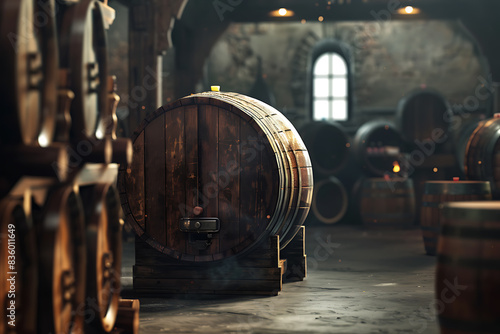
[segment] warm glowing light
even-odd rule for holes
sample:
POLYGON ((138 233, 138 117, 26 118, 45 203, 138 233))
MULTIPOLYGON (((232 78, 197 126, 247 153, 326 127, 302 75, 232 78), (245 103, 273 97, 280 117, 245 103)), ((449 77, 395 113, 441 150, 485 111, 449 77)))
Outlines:
POLYGON ((269 12, 269 16, 274 17, 291 17, 295 15, 295 13, 291 10, 285 8, 282 8, 269 12))
POLYGON ((211 86, 211 91, 216 92, 220 92, 220 86, 211 86))
POLYGON ((324 18, 323 16, 319 16, 318 19, 319 22, 323 22, 324 18))
POLYGON ((301 21, 302 24, 305 24, 306 22, 305 18, 304 20, 303 18, 301 21))
POLYGON ((395 173, 399 173, 401 170, 401 168, 398 162, 396 160, 393 164, 393 172, 395 173))
POLYGON ((405 15, 413 15, 421 13, 419 9, 412 6, 405 6, 407 7, 402 7, 397 10, 398 14, 405 15))
POLYGON ((433 172, 437 173, 438 172, 438 168, 435 167, 433 170, 433 172))
POLYGON ((351 147, 351 144, 350 143, 346 143, 346 147, 349 148, 351 147))
POLYGON ((461 179, 458 177, 453 177, 453 181, 457 182, 458 181, 461 179))
POLYGON ((47 147, 49 144, 49 140, 46 134, 45 133, 41 133, 38 138, 38 142, 41 147, 47 147))

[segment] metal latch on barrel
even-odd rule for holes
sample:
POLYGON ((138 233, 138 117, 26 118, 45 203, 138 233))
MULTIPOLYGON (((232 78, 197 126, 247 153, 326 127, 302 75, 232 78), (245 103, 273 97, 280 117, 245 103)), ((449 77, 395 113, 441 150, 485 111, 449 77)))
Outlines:
POLYGON ((184 232, 207 233, 215 233, 219 232, 220 228, 220 220, 217 218, 180 218, 180 230, 184 232))

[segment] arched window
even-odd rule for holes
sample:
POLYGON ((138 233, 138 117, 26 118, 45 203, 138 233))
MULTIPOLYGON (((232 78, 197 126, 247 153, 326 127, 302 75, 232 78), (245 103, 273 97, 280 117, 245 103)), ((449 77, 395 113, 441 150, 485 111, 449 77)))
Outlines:
POLYGON ((349 58, 348 49, 337 41, 328 40, 320 42, 313 50, 311 74, 312 83, 311 86, 311 107, 313 120, 326 120, 345 121, 349 120, 351 105, 351 98, 350 94, 351 90, 349 58))

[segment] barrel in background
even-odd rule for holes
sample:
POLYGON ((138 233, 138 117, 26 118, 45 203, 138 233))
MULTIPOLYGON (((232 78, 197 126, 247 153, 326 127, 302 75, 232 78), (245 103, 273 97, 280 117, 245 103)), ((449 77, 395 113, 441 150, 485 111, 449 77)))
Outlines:
POLYGON ((452 112, 448 102, 438 91, 428 88, 415 90, 409 93, 399 102, 396 113, 397 124, 403 139, 412 146, 417 147, 421 144, 426 142, 433 143, 436 153, 446 151, 448 147, 445 148, 451 123, 452 112))
POLYGON ((294 236, 307 216, 313 193, 312 169, 307 150, 300 137, 288 120, 273 108, 259 101, 239 94, 210 92, 189 96, 161 108, 150 116, 136 132, 134 140, 134 158, 131 168, 121 170, 119 183, 124 211, 137 234, 152 247, 171 258, 191 262, 210 262, 245 253, 271 235, 279 234, 281 247, 285 246, 294 236))
POLYGON ((322 223, 327 224, 333 224, 339 222, 345 216, 348 206, 348 196, 345 187, 339 179, 333 176, 332 176, 319 182, 315 183, 314 193, 311 208, 315 218, 322 223))
POLYGON ((412 179, 403 178, 368 178, 363 181, 360 197, 360 206, 361 218, 364 225, 368 227, 380 227, 384 226, 397 227, 407 227, 413 225, 415 218, 415 198, 412 179))
POLYGON ((497 200, 500 196, 500 118, 493 118, 480 122, 469 138, 466 149, 464 165, 465 173, 469 180, 478 180, 489 181, 491 185, 493 198, 497 200))
POLYGON ((420 221, 425 250, 428 255, 436 255, 436 250, 440 228, 441 227, 439 206, 443 203, 450 202, 468 201, 491 200, 491 190, 489 182, 485 181, 429 181, 425 183, 425 188, 422 201, 420 221))
POLYGON ((308 149, 313 165, 316 178, 321 176, 326 177, 339 173, 346 165, 349 159, 351 152, 351 144, 350 139, 344 128, 339 124, 334 122, 316 121, 307 124, 300 129, 300 133, 308 149))
POLYGON ((500 297, 500 287, 498 283, 500 278, 500 202, 494 201, 484 201, 482 202, 458 202, 445 204, 442 210, 441 224, 442 228, 438 244, 436 278, 436 298, 440 305, 439 320, 442 334, 463 333, 499 333, 500 325, 498 321, 500 312, 498 301, 500 297))
POLYGON ((366 123, 359 128, 354 139, 354 149, 358 162, 361 166, 362 170, 369 176, 383 176, 384 174, 397 175, 404 172, 406 168, 406 157, 403 153, 404 149, 400 133, 392 123, 384 121, 372 121, 366 123))

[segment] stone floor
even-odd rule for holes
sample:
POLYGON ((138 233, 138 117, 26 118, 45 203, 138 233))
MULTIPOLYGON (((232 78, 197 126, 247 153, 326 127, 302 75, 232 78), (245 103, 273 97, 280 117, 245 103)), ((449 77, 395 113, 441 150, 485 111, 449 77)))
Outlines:
MULTIPOLYGON (((285 333, 418 333, 433 334, 439 332, 434 309, 434 272, 435 258, 425 255, 419 229, 393 231, 389 230, 365 230, 359 227, 339 226, 306 227, 306 246, 308 258, 308 276, 304 281, 285 284, 279 296, 271 297, 215 297, 211 296, 193 297, 141 298, 140 333, 268 333, 272 334, 285 333)), ((127 243, 124 247, 123 287, 126 297, 133 297, 132 287, 133 243, 127 243)))

